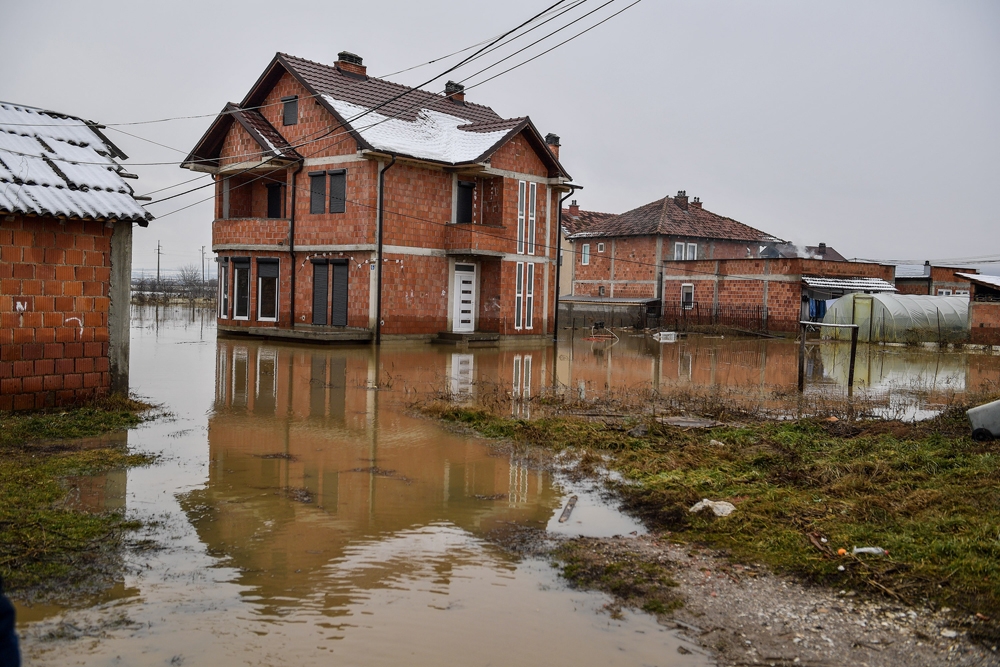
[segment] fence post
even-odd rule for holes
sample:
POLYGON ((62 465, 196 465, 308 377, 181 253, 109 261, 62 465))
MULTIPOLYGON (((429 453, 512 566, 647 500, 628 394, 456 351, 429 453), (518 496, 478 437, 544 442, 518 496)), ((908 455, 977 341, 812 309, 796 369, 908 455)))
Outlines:
POLYGON ((806 325, 800 323, 800 345, 798 361, 798 390, 801 394, 804 390, 805 351, 806 349, 806 325))
POLYGON ((851 331, 851 345, 849 369, 848 382, 848 397, 853 398, 853 387, 855 371, 855 362, 859 330, 857 326, 854 326, 851 331))

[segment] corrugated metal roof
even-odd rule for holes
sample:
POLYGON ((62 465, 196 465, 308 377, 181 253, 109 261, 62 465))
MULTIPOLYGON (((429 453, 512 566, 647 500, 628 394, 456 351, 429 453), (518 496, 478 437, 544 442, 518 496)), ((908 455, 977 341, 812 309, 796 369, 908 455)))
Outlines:
POLYGON ((0 101, 0 211, 83 219, 107 219, 130 220, 145 225, 153 218, 133 197, 133 191, 120 174, 122 167, 113 159, 126 157, 90 123, 68 115, 0 101))
POLYGON ((1000 276, 987 275, 983 274, 975 274, 956 272, 955 275, 962 277, 976 283, 978 283, 998 289, 1000 289, 1000 276))
POLYGON ((802 280, 810 287, 816 288, 837 289, 862 292, 893 292, 897 291, 894 286, 881 278, 863 277, 833 278, 803 276, 802 280))

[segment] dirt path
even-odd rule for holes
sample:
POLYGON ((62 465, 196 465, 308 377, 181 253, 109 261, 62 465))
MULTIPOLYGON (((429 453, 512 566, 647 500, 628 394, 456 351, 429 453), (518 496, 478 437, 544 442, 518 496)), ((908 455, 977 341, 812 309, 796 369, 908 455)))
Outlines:
POLYGON ((757 567, 735 565, 713 552, 670 543, 662 537, 648 535, 628 538, 581 539, 575 541, 592 556, 595 568, 634 559, 666 568, 676 585, 672 593, 683 601, 681 608, 660 615, 661 624, 672 624, 725 665, 855 665, 873 667, 912 667, 920 665, 1000 665, 1000 654, 995 647, 983 647, 968 639, 958 623, 973 622, 977 619, 957 619, 948 614, 872 600, 850 592, 804 586, 789 578, 777 576, 757 567))

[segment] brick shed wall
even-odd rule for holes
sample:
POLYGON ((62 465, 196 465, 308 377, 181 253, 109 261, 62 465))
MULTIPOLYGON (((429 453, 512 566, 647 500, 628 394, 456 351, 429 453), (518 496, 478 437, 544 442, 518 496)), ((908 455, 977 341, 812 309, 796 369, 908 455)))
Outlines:
POLYGON ((29 409, 72 404, 107 394, 110 388, 108 312, 110 307, 111 245, 112 229, 97 221, 60 221, 56 219, 14 215, 0 218, 0 409, 29 409), (15 309, 18 302, 25 304, 25 312, 19 314, 15 309))
POLYGON ((979 344, 1000 345, 1000 302, 971 302, 969 311, 970 327, 970 342, 979 344))

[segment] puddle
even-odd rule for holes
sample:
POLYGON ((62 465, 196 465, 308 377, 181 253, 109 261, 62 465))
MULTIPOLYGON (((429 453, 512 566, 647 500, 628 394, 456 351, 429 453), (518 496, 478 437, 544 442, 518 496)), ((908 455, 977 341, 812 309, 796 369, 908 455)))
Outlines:
POLYGON ((407 406, 427 392, 482 393, 487 379, 529 397, 549 382, 554 363, 550 347, 519 351, 478 350, 472 355, 428 345, 384 349, 304 346, 215 337, 213 314, 179 308, 141 311, 133 322, 132 373, 134 391, 168 407, 173 415, 127 433, 133 448, 163 454, 163 463, 94 480, 78 480, 80 504, 121 508, 152 523, 135 537, 148 547, 129 553, 125 570, 108 590, 70 606, 44 605, 17 608, 27 665, 227 665, 316 664, 417 665, 458 664, 709 665, 709 659, 644 613, 615 620, 602 610, 605 595, 568 589, 548 562, 515 558, 489 541, 490 532, 512 526, 549 527, 560 534, 625 535, 642 527, 607 504, 597 488, 555 477, 511 456, 492 456, 488 443, 410 414, 407 406), (558 516, 569 494, 579 495, 571 521, 558 525, 558 516), (682 645, 695 653, 679 654, 682 645))

